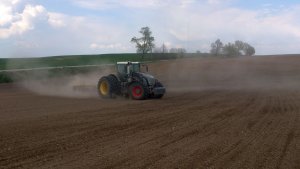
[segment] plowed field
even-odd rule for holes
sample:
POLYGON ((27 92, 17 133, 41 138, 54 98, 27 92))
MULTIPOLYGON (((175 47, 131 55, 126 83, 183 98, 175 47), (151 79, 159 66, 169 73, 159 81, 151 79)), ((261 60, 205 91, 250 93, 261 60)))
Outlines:
MULTIPOLYGON (((104 100, 96 97, 93 91, 88 97, 69 97, 42 94, 26 88, 19 84, 8 84, 0 85, 0 168, 71 168, 191 168, 280 168, 285 169, 300 168, 300 57, 287 57, 262 57, 227 59, 180 59, 172 61, 152 63, 149 67, 151 73, 158 77, 167 87, 167 94, 160 100, 135 101, 119 98, 112 100, 104 100)), ((98 77, 94 77, 95 85, 98 77)))

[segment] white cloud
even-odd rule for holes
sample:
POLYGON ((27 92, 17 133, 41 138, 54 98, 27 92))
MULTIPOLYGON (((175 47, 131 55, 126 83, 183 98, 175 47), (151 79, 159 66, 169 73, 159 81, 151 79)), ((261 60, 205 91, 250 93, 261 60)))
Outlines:
POLYGON ((36 21, 47 18, 47 14, 45 9, 43 6, 39 5, 26 5, 23 10, 23 11, 20 12, 12 10, 15 8, 19 1, 15 0, 14 1, 10 1, 10 3, 7 3, 7 1, 1 1, 0 4, 0 9, 3 9, 1 13, 0 26, 0 38, 8 38, 14 35, 20 35, 30 30, 34 29, 34 25, 36 21))
POLYGON ((19 2, 19 0, 1 0, 0 3, 0 26, 3 26, 9 23, 14 19, 13 12, 14 6, 16 6, 19 2))
POLYGON ((135 0, 125 0, 121 1, 117 0, 75 0, 72 2, 79 6, 84 8, 95 9, 99 9, 101 10, 114 8, 121 7, 134 7, 136 8, 147 7, 155 6, 160 2, 157 0, 137 1, 135 0))
POLYGON ((8 6, 3 4, 0 4, 0 26, 2 26, 10 22, 12 19, 13 18, 11 14, 12 10, 11 7, 8 6))
POLYGON ((48 51, 47 55, 53 55, 87 53, 109 53, 113 51, 116 52, 122 51, 123 52, 127 52, 130 44, 128 39, 126 30, 121 26, 116 26, 115 24, 111 23, 104 18, 98 17, 93 18, 91 17, 65 15, 67 14, 52 12, 48 12, 48 27, 47 31, 42 35, 43 39, 47 39, 47 41, 40 42, 39 48, 43 48, 48 51), (128 46, 122 45, 127 43, 128 46), (123 39, 119 37, 126 37, 123 39))
POLYGON ((40 45, 35 42, 31 41, 16 41, 14 45, 17 47, 25 48, 30 49, 38 48, 39 46, 40 45))
MULTIPOLYGON (((191 51, 195 51, 198 47, 202 51, 207 51, 210 49, 201 49, 205 46, 203 43, 209 44, 219 38, 225 43, 237 40, 245 41, 259 48, 258 53, 273 53, 280 52, 280 48, 274 48, 274 50, 264 50, 258 46, 262 43, 266 45, 269 44, 271 46, 274 42, 281 43, 283 47, 288 45, 287 43, 295 44, 296 43, 300 45, 300 20, 298 17, 300 13, 299 7, 290 7, 292 8, 282 10, 271 15, 261 15, 264 11, 259 9, 257 10, 248 10, 231 7, 223 7, 216 10, 214 5, 194 5, 194 6, 187 9, 174 6, 170 7, 161 15, 165 15, 165 17, 159 17, 164 19, 168 18, 167 23, 165 23, 166 34, 167 33, 176 40, 180 42, 191 51)), ((296 49, 293 51, 300 51, 296 49)))
POLYGON ((208 4, 214 5, 218 5, 224 2, 224 0, 208 0, 208 4))
MULTIPOLYGON (((39 49, 42 56, 66 54, 93 53, 104 53, 135 52, 134 44, 130 44, 130 39, 134 36, 140 36, 138 32, 141 27, 145 26, 149 26, 152 30, 156 45, 159 47, 165 42, 169 48, 176 47, 182 47, 186 48, 191 52, 198 50, 204 52, 209 51, 210 43, 219 38, 225 43, 240 40, 247 42, 254 46, 259 54, 282 53, 300 53, 300 18, 300 6, 280 7, 272 11, 272 6, 263 5, 258 9, 244 9, 237 7, 231 6, 230 3, 237 0, 205 0, 201 1, 197 0, 145 0, 141 1, 133 0, 67 0, 71 3, 84 8, 84 13, 78 8, 75 9, 80 11, 77 15, 72 11, 60 12, 47 10, 46 6, 29 4, 29 0, 23 0, 25 5, 21 7, 18 1, 1 0, 0 5, 0 39, 12 40, 17 35, 19 41, 12 50, 19 50, 21 54, 24 48, 36 49, 30 51, 36 51, 39 49), (105 10, 99 12, 89 10, 105 10), (112 15, 104 14, 105 12, 112 13, 112 15)), ((30 0, 31 3, 37 0, 30 0)), ((63 7, 60 11, 64 11, 63 7)))
POLYGON ((124 45, 120 43, 110 44, 102 44, 92 43, 91 45, 90 43, 90 48, 94 50, 101 49, 112 49, 117 50, 121 51, 120 50, 124 51, 129 50, 127 49, 129 48, 124 45))
POLYGON ((153 9, 163 7, 167 7, 171 5, 174 5, 182 7, 186 7, 192 4, 198 2, 195 0, 163 0, 165 1, 159 0, 139 0, 141 1, 133 0, 73 0, 72 2, 76 5, 85 8, 101 10, 109 9, 114 8, 120 8, 124 7, 129 8, 151 8, 153 9))
POLYGON ((49 12, 48 14, 49 18, 48 19, 48 23, 53 27, 58 28, 65 27, 66 25, 65 20, 66 22, 66 15, 59 13, 49 12))

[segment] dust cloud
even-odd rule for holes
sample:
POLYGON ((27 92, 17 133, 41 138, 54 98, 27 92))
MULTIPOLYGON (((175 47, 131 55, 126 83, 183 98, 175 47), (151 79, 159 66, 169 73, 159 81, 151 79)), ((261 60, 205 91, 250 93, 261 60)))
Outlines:
POLYGON ((17 84, 21 87, 40 95, 55 96, 61 97, 84 98, 99 97, 96 89, 99 78, 114 72, 114 66, 104 65, 97 67, 80 67, 76 68, 68 67, 60 68, 62 67, 55 68, 47 67, 50 65, 43 65, 39 63, 39 67, 46 69, 28 69, 22 70, 25 64, 30 67, 30 65, 36 66, 39 58, 32 60, 27 58, 25 59, 11 59, 7 61, 5 67, 13 70, 17 68, 20 70, 16 71, 12 71, 10 75, 17 84))
POLYGON ((168 62, 162 62, 154 64, 150 67, 153 72, 163 83, 167 88, 168 91, 184 91, 189 92, 207 90, 213 89, 218 90, 257 90, 280 89, 287 89, 296 90, 300 89, 300 57, 290 57, 284 56, 282 57, 252 57, 230 58, 200 58, 180 59, 168 62))
POLYGON ((98 97, 97 88, 96 90, 98 81, 101 77, 109 74, 112 71, 108 68, 109 69, 103 69, 96 71, 97 70, 73 75, 67 74, 61 74, 61 72, 57 78, 47 71, 42 71, 35 73, 31 73, 24 78, 24 74, 22 78, 18 83, 20 86, 30 91, 40 95, 54 96, 59 97, 82 98, 94 98, 98 97))
MULTIPOLYGON (((283 56, 281 57, 252 57, 230 58, 187 58, 149 63, 149 73, 153 75, 166 86, 167 94, 171 92, 197 92, 207 90, 272 90, 277 89, 300 90, 300 57, 293 57, 283 56)), ((49 72, 39 71, 35 74, 26 75, 20 83, 20 85, 31 91, 41 95, 82 98, 89 98, 98 97, 96 87, 98 81, 100 77, 116 72, 113 67, 103 69, 75 75, 63 75, 49 77, 49 72)))

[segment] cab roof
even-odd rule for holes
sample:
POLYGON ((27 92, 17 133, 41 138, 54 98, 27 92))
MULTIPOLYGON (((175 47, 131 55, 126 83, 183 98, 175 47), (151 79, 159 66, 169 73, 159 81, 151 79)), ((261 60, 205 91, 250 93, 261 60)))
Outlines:
POLYGON ((134 62, 127 61, 123 62, 117 62, 117 64, 139 64, 141 62, 134 62))

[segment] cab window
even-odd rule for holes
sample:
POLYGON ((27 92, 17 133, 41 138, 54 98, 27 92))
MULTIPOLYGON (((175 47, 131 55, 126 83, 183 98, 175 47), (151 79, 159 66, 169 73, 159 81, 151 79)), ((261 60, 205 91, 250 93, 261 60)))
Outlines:
POLYGON ((126 65, 122 64, 118 64, 120 65, 117 65, 117 69, 119 69, 117 71, 122 74, 126 74, 127 70, 126 69, 126 65))
POLYGON ((140 72, 140 64, 133 64, 133 71, 136 72, 140 72))

